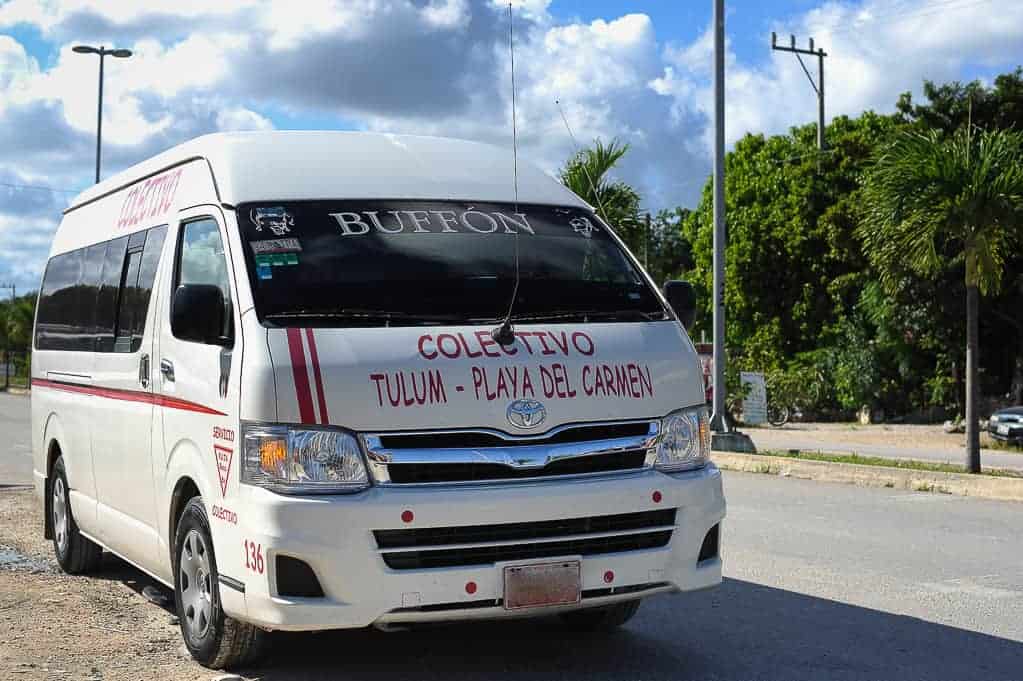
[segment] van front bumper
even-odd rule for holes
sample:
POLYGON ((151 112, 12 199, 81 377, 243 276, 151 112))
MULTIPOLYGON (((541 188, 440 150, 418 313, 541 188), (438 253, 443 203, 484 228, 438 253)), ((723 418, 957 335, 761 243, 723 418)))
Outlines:
POLYGON ((238 570, 221 581, 224 606, 229 615, 273 630, 315 630, 430 621, 534 616, 613 603, 662 592, 699 590, 721 582, 721 561, 715 549, 712 556, 698 560, 705 537, 726 515, 719 469, 710 464, 702 469, 671 476, 650 470, 620 476, 495 485, 427 487, 375 487, 353 496, 290 497, 243 485, 244 514, 238 528, 265 553, 265 571, 258 575, 224 563, 221 571, 238 570), (677 509, 670 540, 660 547, 584 556, 571 554, 476 565, 406 569, 389 569, 378 547, 373 531, 524 523, 677 509), (579 604, 509 611, 502 606, 505 566, 580 559, 583 598, 579 604), (282 597, 276 587, 276 557, 282 554, 307 562, 319 581, 325 596, 317 598, 282 597))

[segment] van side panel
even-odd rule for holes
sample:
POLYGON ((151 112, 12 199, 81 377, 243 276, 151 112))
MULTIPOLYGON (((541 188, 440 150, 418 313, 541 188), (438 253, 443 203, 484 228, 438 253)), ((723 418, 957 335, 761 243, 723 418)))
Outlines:
MULTIPOLYGON (((48 454, 53 444, 59 446, 68 473, 73 513, 83 532, 144 569, 169 575, 167 554, 158 552, 158 520, 167 514, 154 487, 154 454, 151 443, 155 443, 162 458, 162 433, 154 429, 154 411, 163 396, 153 390, 155 366, 152 347, 156 335, 161 295, 169 295, 154 285, 147 304, 143 337, 129 347, 104 347, 97 341, 93 351, 43 350, 36 348, 32 356, 32 414, 34 474, 38 493, 48 492, 48 454), (125 477, 129 463, 133 475, 125 477)), ((113 240, 139 235, 159 226, 169 226, 180 208, 218 200, 208 163, 201 159, 158 171, 111 194, 66 212, 53 240, 50 257, 113 240)), ((126 255, 118 301, 119 307, 123 300, 130 264, 126 255)), ((165 235, 163 252, 173 252, 170 233, 165 235)), ((166 257, 157 258, 158 270, 164 271, 166 257)), ((164 278, 158 273, 154 284, 164 278)), ((42 509, 49 508, 43 497, 42 509)))

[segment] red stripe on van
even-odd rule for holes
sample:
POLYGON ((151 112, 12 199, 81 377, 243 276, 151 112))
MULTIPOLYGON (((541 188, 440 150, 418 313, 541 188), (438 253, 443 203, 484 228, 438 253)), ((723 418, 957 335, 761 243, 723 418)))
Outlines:
POLYGON ((32 378, 32 388, 46 388, 95 396, 110 399, 147 403, 163 407, 212 415, 225 416, 225 413, 200 404, 174 397, 141 391, 107 388, 83 384, 32 378))
POLYGON ((321 419, 320 423, 326 426, 329 422, 319 361, 313 330, 310 328, 305 328, 306 336, 309 346, 311 360, 313 365, 313 369, 319 409, 321 419))
POLYGON ((305 424, 316 423, 302 341, 301 330, 296 328, 287 328, 287 337, 292 368, 301 422, 305 424))

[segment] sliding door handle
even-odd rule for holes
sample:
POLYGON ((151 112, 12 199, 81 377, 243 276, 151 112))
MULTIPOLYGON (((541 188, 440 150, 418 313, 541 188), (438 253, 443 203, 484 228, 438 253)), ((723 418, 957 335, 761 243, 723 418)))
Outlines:
POLYGON ((160 370, 164 380, 173 382, 175 379, 174 366, 172 361, 168 359, 162 359, 160 363, 160 370))

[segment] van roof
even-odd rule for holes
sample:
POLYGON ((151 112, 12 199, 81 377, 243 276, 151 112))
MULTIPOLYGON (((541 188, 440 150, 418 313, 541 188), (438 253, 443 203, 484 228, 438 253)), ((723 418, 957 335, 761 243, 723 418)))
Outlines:
MULTIPOLYGON (((487 202, 514 202, 512 150, 477 142, 438 137, 343 131, 261 131, 210 134, 195 138, 129 168, 80 193, 72 202, 66 212, 176 165, 195 159, 206 159, 211 169, 221 202, 234 205, 250 201, 273 201, 360 198, 375 199, 444 199, 487 202)), ((579 197, 531 163, 518 163, 518 200, 523 203, 586 206, 579 197)))

